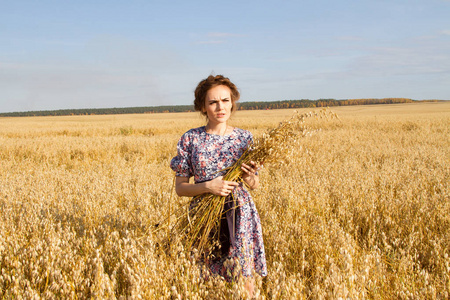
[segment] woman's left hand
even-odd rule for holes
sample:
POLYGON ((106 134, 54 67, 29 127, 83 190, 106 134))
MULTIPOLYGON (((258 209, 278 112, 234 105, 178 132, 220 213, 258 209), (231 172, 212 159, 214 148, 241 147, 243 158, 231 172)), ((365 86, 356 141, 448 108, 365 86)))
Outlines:
POLYGON ((241 168, 243 172, 242 178, 247 184, 250 188, 251 189, 255 189, 258 187, 259 183, 259 178, 257 174, 255 173, 260 169, 254 161, 250 161, 249 164, 242 163, 241 168))

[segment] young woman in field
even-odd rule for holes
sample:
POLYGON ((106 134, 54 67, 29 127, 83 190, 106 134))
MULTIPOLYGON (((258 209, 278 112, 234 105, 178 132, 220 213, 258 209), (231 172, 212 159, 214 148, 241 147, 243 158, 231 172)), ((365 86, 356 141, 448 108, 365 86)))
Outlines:
MULTIPOLYGON (((235 111, 240 95, 235 85, 227 78, 221 75, 211 76, 199 82, 195 92, 194 106, 196 111, 200 111, 207 119, 207 126, 191 129, 182 135, 177 146, 177 156, 172 159, 171 167, 176 173, 176 193, 180 196, 192 197, 208 193, 227 197, 225 203, 226 221, 222 223, 221 244, 222 256, 209 264, 209 268, 212 273, 221 275, 228 280, 232 279, 229 274, 234 274, 233 269, 237 267, 236 263, 239 263, 242 275, 247 277, 247 288, 251 294, 253 290, 252 277, 252 270, 263 276, 267 276, 267 271, 260 219, 250 194, 242 183, 223 181, 224 169, 230 166, 237 161, 252 140, 252 135, 249 131, 229 126, 228 121, 231 115, 235 111), (194 183, 189 183, 189 178, 194 176, 194 183), (232 198, 236 201, 236 205, 232 205, 232 198)), ((256 164, 252 162, 248 165, 242 163, 243 179, 250 189, 258 188, 259 182, 256 164)))

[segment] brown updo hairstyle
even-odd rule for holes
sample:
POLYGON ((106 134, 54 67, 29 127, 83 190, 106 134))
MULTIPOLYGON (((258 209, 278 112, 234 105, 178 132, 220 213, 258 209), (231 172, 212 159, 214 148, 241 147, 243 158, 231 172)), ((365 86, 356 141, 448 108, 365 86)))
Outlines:
POLYGON ((232 113, 238 108, 236 103, 240 98, 240 94, 236 86, 230 80, 222 75, 215 75, 217 76, 210 75, 205 79, 199 82, 195 90, 195 95, 194 106, 195 110, 200 112, 205 116, 208 114, 202 110, 205 106, 206 97, 207 93, 210 89, 220 85, 227 86, 230 90, 231 99, 232 103, 232 113))

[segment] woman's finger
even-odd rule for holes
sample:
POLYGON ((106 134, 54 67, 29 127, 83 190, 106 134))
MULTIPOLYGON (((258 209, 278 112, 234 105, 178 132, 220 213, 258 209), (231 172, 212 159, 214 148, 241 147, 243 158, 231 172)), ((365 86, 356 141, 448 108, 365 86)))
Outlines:
POLYGON ((230 188, 233 188, 239 185, 239 183, 232 181, 225 181, 226 184, 230 186, 232 187, 230 188))
POLYGON ((254 166, 252 167, 248 165, 244 164, 242 164, 242 169, 245 173, 250 174, 255 174, 256 170, 256 167, 254 166))
POLYGON ((241 168, 244 172, 248 173, 251 172, 251 167, 245 164, 242 164, 241 168))

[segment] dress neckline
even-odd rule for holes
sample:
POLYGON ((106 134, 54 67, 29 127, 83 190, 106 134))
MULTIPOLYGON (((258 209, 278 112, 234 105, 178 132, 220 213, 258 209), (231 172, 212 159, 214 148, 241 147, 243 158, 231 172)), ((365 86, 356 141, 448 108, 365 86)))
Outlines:
POLYGON ((230 133, 223 135, 216 134, 210 133, 209 134, 206 130, 206 126, 203 126, 201 127, 206 134, 210 136, 222 137, 225 138, 223 137, 228 137, 232 135, 236 129, 236 127, 233 127, 232 131, 230 133))

